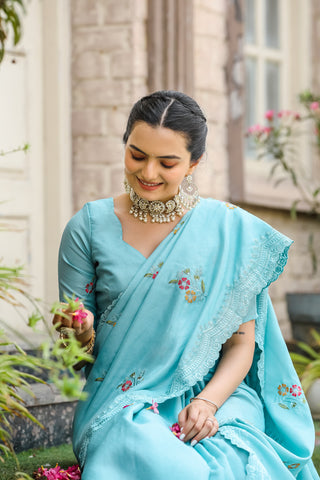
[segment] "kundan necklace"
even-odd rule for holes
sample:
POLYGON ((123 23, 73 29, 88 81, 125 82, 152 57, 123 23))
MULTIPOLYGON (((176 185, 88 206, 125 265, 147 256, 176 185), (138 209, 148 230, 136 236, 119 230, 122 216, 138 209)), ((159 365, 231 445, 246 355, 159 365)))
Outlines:
POLYGON ((158 200, 150 201, 138 196, 126 179, 124 180, 125 190, 129 195, 132 205, 129 211, 133 216, 143 222, 147 223, 148 219, 148 214, 151 218, 151 223, 163 223, 173 221, 175 221, 176 215, 181 217, 183 214, 185 209, 189 210, 195 206, 199 201, 199 195, 197 187, 192 181, 192 176, 188 175, 179 187, 179 193, 166 202, 163 202, 158 200))

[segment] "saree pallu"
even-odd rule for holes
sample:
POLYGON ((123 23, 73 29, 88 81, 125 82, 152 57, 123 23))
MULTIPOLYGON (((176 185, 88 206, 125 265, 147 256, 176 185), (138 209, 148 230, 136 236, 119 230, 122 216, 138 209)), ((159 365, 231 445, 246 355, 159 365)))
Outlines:
MULTIPOLYGON (((293 479, 306 480, 319 478, 310 459, 314 446, 314 432, 312 418, 298 378, 292 364, 268 295, 268 287, 283 271, 291 241, 259 219, 232 205, 203 198, 196 208, 188 212, 148 259, 144 261, 127 286, 96 320, 95 363, 87 367, 86 400, 79 402, 74 419, 73 441, 74 449, 80 463, 84 480, 99 478, 116 480, 213 479, 293 479), (222 346, 248 317, 255 305, 256 345, 252 366, 247 376, 216 414, 220 425, 218 433, 193 447, 180 441, 169 429, 177 420, 178 414, 189 402, 190 398, 200 393, 212 376, 219 361, 222 346)), ((94 221, 92 243, 96 241, 104 221, 99 214, 99 202, 92 202, 87 206, 94 221)))

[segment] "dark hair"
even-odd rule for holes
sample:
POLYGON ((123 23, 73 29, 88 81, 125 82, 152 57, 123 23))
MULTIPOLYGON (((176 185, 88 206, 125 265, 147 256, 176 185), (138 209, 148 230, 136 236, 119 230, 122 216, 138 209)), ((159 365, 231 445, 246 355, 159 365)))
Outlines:
POLYGON ((196 101, 182 92, 174 91, 158 91, 142 98, 134 104, 128 119, 126 130, 123 136, 123 142, 127 143, 128 138, 137 122, 144 122, 154 127, 161 126, 178 132, 185 136, 187 145, 186 146, 187 150, 191 153, 191 162, 197 161, 205 151, 206 145, 207 128, 206 119, 202 111, 196 101))

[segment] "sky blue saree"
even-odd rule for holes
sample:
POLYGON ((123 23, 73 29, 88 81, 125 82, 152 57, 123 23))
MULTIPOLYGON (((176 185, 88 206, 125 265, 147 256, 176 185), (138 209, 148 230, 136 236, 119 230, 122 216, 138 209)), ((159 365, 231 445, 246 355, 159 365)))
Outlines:
POLYGON ((319 478, 310 459, 314 445, 313 424, 305 397, 292 364, 268 295, 268 286, 279 277, 286 263, 290 240, 259 219, 232 205, 204 198, 196 208, 188 212, 148 259, 122 240, 121 224, 114 213, 112 198, 89 203, 70 220, 63 235, 59 258, 60 295, 75 293, 95 315, 96 342, 94 353, 96 361, 86 369, 88 399, 78 404, 74 421, 73 444, 82 469, 82 480, 102 479, 123 480, 207 479, 250 480, 298 479, 306 480, 319 478), (170 430, 182 408, 189 403, 190 398, 200 393, 213 374, 219 361, 222 346, 241 324, 256 318, 256 346, 253 364, 247 376, 216 414, 221 427, 215 436, 200 442, 194 447, 180 441, 170 430))

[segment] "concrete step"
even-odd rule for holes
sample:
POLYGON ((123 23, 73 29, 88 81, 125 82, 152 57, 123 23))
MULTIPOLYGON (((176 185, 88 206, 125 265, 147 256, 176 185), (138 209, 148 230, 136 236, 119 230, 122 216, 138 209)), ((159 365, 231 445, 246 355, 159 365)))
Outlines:
POLYGON ((30 412, 44 427, 43 429, 28 419, 17 417, 11 419, 13 446, 17 453, 24 450, 37 447, 49 447, 71 442, 73 414, 78 400, 67 400, 63 397, 55 386, 51 384, 42 384, 36 383, 30 385, 34 395, 34 397, 29 396, 24 392, 19 391, 19 393, 24 400, 26 406, 30 412))

